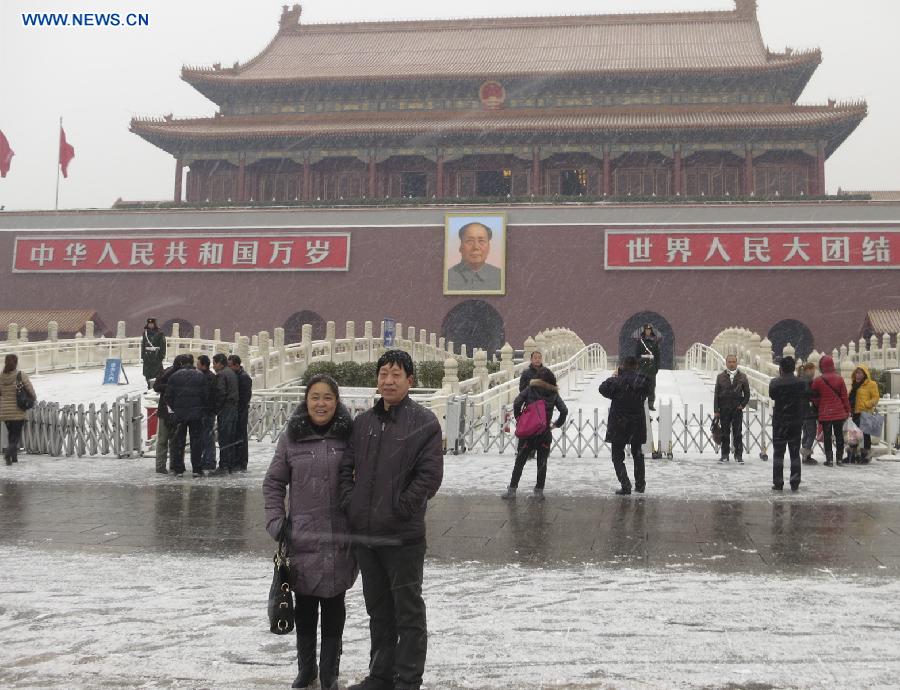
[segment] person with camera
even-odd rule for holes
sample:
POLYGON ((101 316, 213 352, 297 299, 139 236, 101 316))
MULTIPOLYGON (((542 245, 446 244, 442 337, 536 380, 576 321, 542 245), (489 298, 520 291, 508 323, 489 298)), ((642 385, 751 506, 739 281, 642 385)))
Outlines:
POLYGON ((625 447, 629 444, 634 465, 634 490, 642 494, 646 488, 644 455, 642 447, 646 440, 647 433, 644 403, 652 389, 648 379, 639 373, 637 357, 629 356, 624 359, 615 376, 609 378, 600 385, 599 391, 603 396, 612 400, 608 418, 606 440, 612 446, 612 461, 620 487, 615 493, 619 495, 629 495, 632 491, 632 485, 625 464, 625 447))

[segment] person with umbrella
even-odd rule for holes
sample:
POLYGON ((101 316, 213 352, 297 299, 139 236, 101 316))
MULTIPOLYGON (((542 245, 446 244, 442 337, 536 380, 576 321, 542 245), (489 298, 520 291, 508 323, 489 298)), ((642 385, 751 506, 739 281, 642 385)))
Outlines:
POLYGON ((651 323, 646 323, 640 331, 635 333, 636 345, 635 356, 638 361, 638 373, 649 382, 649 390, 647 398, 649 410, 655 410, 655 396, 656 378, 660 364, 660 349, 659 344, 660 340, 651 323))

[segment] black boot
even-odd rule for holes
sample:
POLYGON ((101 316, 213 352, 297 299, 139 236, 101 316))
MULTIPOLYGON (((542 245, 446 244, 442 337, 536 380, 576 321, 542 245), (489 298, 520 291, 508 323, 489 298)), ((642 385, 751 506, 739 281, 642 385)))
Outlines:
POLYGON ((320 658, 320 686, 321 690, 338 690, 338 680, 341 654, 342 650, 340 638, 323 638, 321 643, 320 658))
POLYGON ((11 449, 8 445, 4 450, 4 459, 6 463, 6 465, 10 465, 12 464, 11 453, 11 449))
POLYGON ((17 463, 18 461, 17 454, 18 456, 18 445, 13 445, 15 446, 10 446, 10 463, 17 463))
POLYGON ((299 672, 291 688, 309 688, 318 675, 318 669, 316 665, 316 639, 315 635, 309 636, 300 636, 298 631, 297 638, 298 664, 299 672))

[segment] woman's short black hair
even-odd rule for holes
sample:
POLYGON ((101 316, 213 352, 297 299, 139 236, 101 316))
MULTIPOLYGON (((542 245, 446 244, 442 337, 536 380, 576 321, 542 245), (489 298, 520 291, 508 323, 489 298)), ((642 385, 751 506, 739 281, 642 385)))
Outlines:
POLYGON ((377 362, 376 371, 380 371, 381 368, 386 365, 395 365, 400 366, 408 377, 415 376, 414 364, 412 358, 407 352, 397 349, 391 349, 383 353, 377 362))
POLYGON ((543 367, 537 371, 536 377, 545 382, 551 385, 557 385, 557 380, 553 372, 547 367, 543 367))
POLYGON ((304 401, 308 401, 308 399, 312 386, 318 383, 324 383, 330 388, 338 402, 340 401, 339 387, 336 381, 331 376, 321 373, 315 375, 307 382, 304 397, 304 401))

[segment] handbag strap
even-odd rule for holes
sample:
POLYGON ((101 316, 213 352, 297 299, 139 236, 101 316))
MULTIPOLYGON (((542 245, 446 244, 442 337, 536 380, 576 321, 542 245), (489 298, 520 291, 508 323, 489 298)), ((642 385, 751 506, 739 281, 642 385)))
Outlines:
MULTIPOLYGON (((843 405, 843 400, 840 395, 837 389, 834 388, 827 379, 823 376, 822 379, 825 384, 833 391, 835 395, 841 402, 843 405)), ((845 406, 845 410, 849 416, 850 412, 845 406)))

